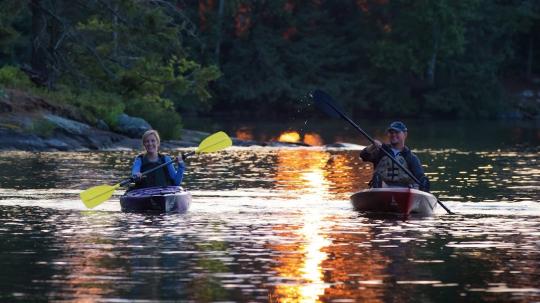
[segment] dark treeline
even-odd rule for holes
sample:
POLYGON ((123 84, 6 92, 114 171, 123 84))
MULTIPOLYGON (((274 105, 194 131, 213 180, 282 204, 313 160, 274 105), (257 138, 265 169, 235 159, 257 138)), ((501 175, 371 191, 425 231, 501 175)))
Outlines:
POLYGON ((508 0, 428 0, 254 1, 199 1, 200 32, 206 46, 200 60, 217 64, 224 76, 212 86, 220 103, 215 106, 222 108, 243 106, 255 110, 290 109, 296 105, 298 98, 314 87, 324 88, 347 104, 350 110, 366 115, 436 116, 451 117, 494 117, 509 104, 503 88, 506 80, 520 81, 532 78, 534 72, 540 72, 540 56, 535 55, 540 47, 540 1, 508 0))
POLYGON ((180 113, 240 112, 254 116, 268 115, 275 116, 288 111, 297 111, 303 104, 298 101, 314 88, 322 88, 339 99, 350 110, 363 115, 425 116, 454 118, 467 117, 496 117, 511 106, 504 89, 507 83, 530 81, 540 70, 540 1, 532 0, 289 0, 33 0, 0 0, 0 84, 6 87, 35 88, 83 109, 91 122, 101 119, 112 125, 120 112, 143 117, 169 137, 178 136, 173 126, 180 125, 180 113))

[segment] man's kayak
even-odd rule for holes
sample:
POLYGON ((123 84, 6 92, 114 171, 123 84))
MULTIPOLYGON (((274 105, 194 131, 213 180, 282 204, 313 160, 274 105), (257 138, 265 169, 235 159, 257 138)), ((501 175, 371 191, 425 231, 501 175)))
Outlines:
POLYGON ((172 213, 186 213, 191 203, 192 197, 190 193, 177 186, 168 186, 166 187, 151 187, 128 191, 124 195, 120 197, 120 202, 122 211, 127 212, 149 212, 172 213))
POLYGON ((437 206, 437 198, 432 194, 418 190, 409 188, 373 188, 360 191, 351 196, 351 201, 355 209, 359 211, 395 215, 402 215, 429 216, 433 215, 434 211, 437 206))

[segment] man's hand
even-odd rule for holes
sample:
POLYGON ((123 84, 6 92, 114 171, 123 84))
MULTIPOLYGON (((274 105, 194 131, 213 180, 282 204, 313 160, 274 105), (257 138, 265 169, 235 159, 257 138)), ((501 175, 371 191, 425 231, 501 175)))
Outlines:
POLYGON ((369 146, 368 147, 367 149, 370 153, 375 151, 381 148, 382 147, 382 143, 378 140, 375 139, 373 144, 369 146))

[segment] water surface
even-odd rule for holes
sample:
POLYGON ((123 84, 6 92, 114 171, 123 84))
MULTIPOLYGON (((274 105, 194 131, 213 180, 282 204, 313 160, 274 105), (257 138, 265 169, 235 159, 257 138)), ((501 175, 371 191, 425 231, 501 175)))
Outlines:
POLYGON ((159 215, 127 214, 120 212, 118 200, 122 190, 94 210, 86 210, 77 197, 81 190, 100 184, 114 184, 126 176, 135 152, 99 152, 53 153, 2 152, 0 158, 0 302, 27 301, 173 302, 180 301, 205 302, 509 302, 532 302, 540 300, 540 170, 538 161, 540 150, 533 140, 497 147, 421 146, 415 150, 423 161, 432 181, 433 192, 458 215, 448 216, 442 209, 432 218, 401 220, 368 217, 353 210, 348 199, 350 193, 366 187, 372 168, 358 159, 358 149, 295 148, 233 148, 223 152, 189 158, 184 185, 195 197, 188 214, 159 215))

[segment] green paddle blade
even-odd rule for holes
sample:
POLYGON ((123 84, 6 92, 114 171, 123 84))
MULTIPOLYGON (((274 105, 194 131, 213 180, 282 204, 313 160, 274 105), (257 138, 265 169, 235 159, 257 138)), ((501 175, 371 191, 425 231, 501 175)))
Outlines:
POLYGON ((113 186, 107 185, 102 185, 93 187, 86 190, 80 193, 80 197, 83 202, 87 208, 93 208, 98 205, 107 200, 111 197, 113 193, 120 185, 120 183, 113 186))
POLYGON ((232 140, 225 132, 221 131, 211 135, 202 141, 196 151, 196 153, 205 153, 218 151, 226 148, 232 145, 232 140))

